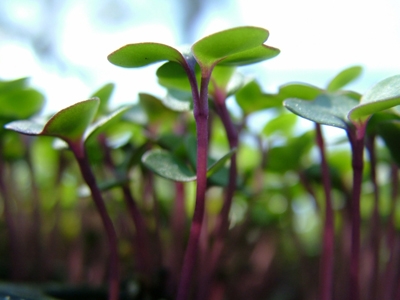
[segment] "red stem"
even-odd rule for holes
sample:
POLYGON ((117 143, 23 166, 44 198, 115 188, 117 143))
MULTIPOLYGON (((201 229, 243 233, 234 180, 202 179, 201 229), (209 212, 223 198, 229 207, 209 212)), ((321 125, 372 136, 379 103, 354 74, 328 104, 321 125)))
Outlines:
MULTIPOLYGON (((147 233, 146 224, 143 216, 138 208, 136 199, 134 198, 129 186, 129 181, 121 186, 124 198, 128 211, 133 222, 136 230, 136 245, 138 256, 138 264, 140 272, 145 275, 148 284, 152 276, 151 259, 151 255, 149 239, 147 233)), ((99 141, 103 149, 105 157, 105 160, 109 167, 114 173, 115 177, 124 177, 128 174, 119 174, 114 163, 109 149, 106 143, 105 136, 101 134, 99 141)))
MULTIPOLYGON (((202 281, 200 284, 200 289, 197 297, 199 300, 208 298, 215 273, 223 251, 225 238, 229 228, 229 215, 235 190, 236 190, 237 170, 236 153, 234 153, 230 160, 229 180, 224 199, 223 206, 218 216, 215 231, 215 238, 211 253, 211 258, 207 269, 202 277, 202 281)), ((225 102, 226 96, 224 92, 215 86, 214 101, 217 112, 224 126, 228 139, 230 150, 238 147, 238 132, 231 119, 225 102)))
POLYGON ((360 202, 362 182, 363 164, 364 137, 365 133, 365 126, 362 125, 354 130, 350 129, 347 131, 349 138, 352 150, 353 185, 351 209, 351 220, 352 224, 351 241, 351 250, 350 273, 350 300, 360 300, 359 272, 360 254, 360 227, 361 223, 360 210, 360 202))
MULTIPOLYGON (((4 218, 6 223, 8 242, 8 248, 10 256, 10 261, 11 279, 16 280, 20 279, 22 267, 20 262, 21 258, 21 255, 19 247, 16 224, 13 218, 13 214, 8 187, 5 181, 5 165, 3 160, 2 153, 0 153, 0 191, 1 197, 3 201, 3 210, 4 218)), ((0 152, 2 149, 0 145, 0 152)))
POLYGON ((377 165, 375 149, 375 136, 369 136, 366 144, 369 155, 370 165, 370 171, 371 181, 373 185, 374 199, 374 204, 372 217, 371 224, 371 230, 370 234, 371 236, 370 245, 371 245, 373 254, 372 259, 373 260, 372 264, 373 268, 372 272, 372 276, 370 280, 370 284, 369 297, 371 300, 378 299, 379 283, 379 268, 380 246, 380 240, 379 205, 379 188, 377 180, 376 167, 377 165))
POLYGON ((332 298, 333 273, 334 259, 334 224, 332 204, 331 193, 331 182, 329 168, 326 158, 325 150, 325 146, 320 124, 316 124, 316 135, 317 143, 320 153, 321 160, 322 178, 326 203, 325 206, 325 219, 323 239, 323 247, 320 268, 320 280, 321 278, 319 293, 319 299, 324 300, 328 300, 332 298))
POLYGON ((194 100, 194 115, 196 123, 197 133, 197 168, 196 172, 197 178, 196 201, 192 222, 188 244, 185 255, 178 290, 177 300, 185 300, 189 299, 190 288, 194 269, 197 260, 199 240, 202 226, 205 208, 205 194, 207 186, 207 176, 208 138, 208 84, 210 79, 211 71, 207 74, 203 75, 201 81, 201 85, 199 101, 194 100))
POLYGON ((108 238, 110 254, 110 266, 109 289, 109 300, 119 300, 119 262, 117 244, 117 236, 111 219, 107 212, 105 204, 93 173, 90 167, 84 148, 83 143, 80 141, 76 143, 68 143, 76 158, 80 168, 82 176, 91 191, 91 194, 99 213, 108 238))

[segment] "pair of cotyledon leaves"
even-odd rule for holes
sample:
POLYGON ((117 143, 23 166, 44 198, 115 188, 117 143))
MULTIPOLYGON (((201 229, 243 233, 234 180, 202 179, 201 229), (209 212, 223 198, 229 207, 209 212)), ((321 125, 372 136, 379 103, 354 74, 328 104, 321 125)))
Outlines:
POLYGON ((354 76, 358 76, 357 69, 349 69, 347 73, 342 74, 342 79, 339 75, 331 83, 328 87, 327 92, 320 93, 313 101, 308 97, 303 98, 307 100, 292 98, 284 100, 284 106, 294 113, 300 116, 320 124, 332 126, 348 130, 351 125, 358 127, 365 126, 367 122, 373 114, 396 106, 400 104, 400 75, 390 77, 378 83, 365 93, 364 95, 360 96, 354 93, 336 92, 343 85, 354 76))
MULTIPOLYGON (((262 44, 267 40, 269 34, 267 30, 255 27, 240 27, 224 31, 205 37, 194 44, 189 55, 181 53, 176 49, 163 44, 153 43, 143 43, 126 45, 109 55, 108 60, 117 66, 132 68, 145 66, 156 62, 167 61, 157 72, 161 84, 168 87, 180 86, 187 90, 189 89, 186 72, 189 68, 196 75, 195 67, 190 64, 194 58, 203 73, 210 75, 210 70, 217 66, 236 66, 254 63, 271 58, 279 54, 279 50, 262 44)), ((145 165, 161 176, 178 181, 191 181, 196 179, 195 173, 169 151, 158 149, 147 152, 142 158, 145 165)), ((210 176, 222 167, 227 160, 232 156, 235 150, 232 150, 214 163, 209 166, 207 176, 210 176)), ((228 78, 230 70, 226 69, 220 78, 228 78)))
POLYGON ((400 155, 398 149, 398 142, 400 138, 400 118, 398 106, 400 103, 400 75, 389 77, 378 83, 369 90, 362 96, 352 92, 338 92, 342 87, 356 78, 361 72, 361 67, 353 67, 343 71, 334 78, 328 86, 326 91, 321 90, 312 86, 300 85, 301 92, 299 96, 296 85, 287 85, 289 95, 296 95, 297 99, 288 99, 284 101, 284 105, 291 111, 300 116, 320 124, 328 125, 341 128, 346 130, 350 130, 351 125, 364 129, 368 122, 367 131, 379 134, 383 139, 395 162, 400 166, 400 155), (387 110, 391 108, 395 108, 390 111, 387 110))
POLYGON ((182 53, 176 49, 167 45, 156 43, 144 43, 130 44, 123 47, 110 54, 108 58, 110 62, 118 66, 129 68, 141 67, 155 63, 165 61, 174 62, 187 67, 191 62, 192 57, 199 64, 202 70, 211 68, 218 64, 223 65, 235 66, 256 63, 273 57, 279 54, 279 50, 263 44, 267 39, 269 35, 268 31, 264 29, 256 27, 238 27, 213 34, 201 39, 192 45, 190 54, 186 54, 182 53))

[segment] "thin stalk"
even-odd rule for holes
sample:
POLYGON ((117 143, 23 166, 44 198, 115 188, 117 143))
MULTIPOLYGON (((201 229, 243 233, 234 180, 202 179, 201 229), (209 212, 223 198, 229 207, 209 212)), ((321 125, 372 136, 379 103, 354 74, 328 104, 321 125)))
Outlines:
POLYGON ((362 182, 363 164, 364 136, 365 130, 365 126, 362 126, 354 130, 350 129, 347 131, 349 138, 352 150, 353 185, 351 209, 351 231, 351 246, 350 269, 350 290, 349 295, 351 300, 360 300, 359 272, 360 256, 360 228, 361 224, 360 209, 360 202, 362 182))
POLYGON ((317 200, 317 198, 314 190, 311 184, 309 179, 305 173, 304 170, 300 169, 299 171, 298 169, 298 174, 300 182, 307 192, 308 192, 312 199, 311 200, 316 210, 316 212, 320 212, 321 209, 317 200))
POLYGON ((367 139, 366 144, 369 156, 370 164, 370 171, 371 181, 373 185, 374 203, 372 218, 371 223, 371 239, 370 241, 373 255, 372 256, 372 276, 370 282, 370 286, 369 297, 371 300, 378 299, 379 281, 379 268, 380 246, 380 240, 379 205, 379 186, 377 180, 377 176, 376 172, 377 162, 375 150, 375 136, 369 136, 367 139))
MULTIPOLYGON (((16 280, 20 279, 22 266, 21 267, 20 261, 21 255, 19 247, 16 224, 14 221, 13 214, 12 205, 9 191, 8 186, 5 181, 5 165, 3 160, 2 153, 0 153, 0 191, 1 197, 3 201, 3 210, 4 218, 6 223, 8 242, 8 248, 10 256, 10 261, 11 279, 16 280)), ((0 152, 2 148, 0 145, 0 152)))
MULTIPOLYGON (((198 299, 207 299, 211 288, 212 282, 214 276, 223 251, 225 238, 229 228, 229 214, 232 204, 234 193, 236 189, 237 173, 237 162, 236 153, 234 153, 230 160, 230 166, 228 184, 226 191, 222 208, 218 216, 214 234, 215 238, 211 253, 211 259, 208 265, 208 269, 203 276, 200 290, 198 295, 198 299)), ((238 132, 232 121, 225 103, 226 97, 225 93, 215 86, 214 102, 215 104, 216 110, 222 122, 229 142, 230 150, 238 147, 238 132)))
POLYGON ((189 297, 191 283, 195 265, 197 260, 199 240, 204 217, 205 205, 205 196, 207 185, 207 168, 208 146, 208 85, 210 78, 211 71, 207 74, 202 74, 199 102, 194 99, 194 115, 196 123, 197 137, 197 165, 196 174, 197 178, 196 201, 192 222, 188 244, 185 255, 178 290, 177 300, 187 300, 189 297))
POLYGON ((319 299, 324 300, 332 299, 333 274, 334 250, 334 224, 331 194, 331 182, 328 163, 327 163, 325 151, 325 145, 320 124, 316 124, 316 137, 321 159, 321 164, 322 178, 326 203, 325 206, 325 218, 323 238, 323 245, 320 269, 320 276, 319 299))
POLYGON ((35 180, 35 172, 31 156, 32 140, 32 136, 22 136, 27 152, 25 153, 26 157, 26 160, 30 177, 30 181, 32 197, 33 207, 33 223, 32 227, 33 235, 33 251, 36 258, 34 268, 37 273, 37 279, 42 282, 45 279, 48 266, 44 254, 44 250, 42 246, 42 235, 41 231, 42 227, 41 204, 41 200, 39 194, 39 190, 35 180))
MULTIPOLYGON (((146 274, 147 282, 151 279, 152 272, 151 263, 151 255, 149 240, 147 233, 146 224, 143 216, 138 208, 136 199, 134 198, 129 186, 129 182, 125 182, 127 183, 123 183, 121 187, 126 205, 131 218, 134 224, 136 231, 136 244, 138 255, 138 261, 139 269, 142 274, 146 274)), ((105 157, 105 160, 107 164, 117 178, 122 178, 126 177, 126 174, 118 174, 116 166, 111 155, 110 150, 106 143, 105 136, 101 135, 99 141, 103 149, 105 157)))
POLYGON ((175 190, 176 192, 173 213, 171 220, 172 234, 173 244, 172 246, 173 250, 171 254, 171 280, 169 285, 171 292, 176 289, 176 285, 178 281, 179 277, 180 270, 182 266, 182 258, 184 254, 184 243, 186 215, 185 206, 185 185, 181 182, 175 182, 175 190))
POLYGON ((90 165, 84 149, 83 142, 79 141, 78 143, 68 143, 78 163, 83 178, 90 189, 92 197, 99 213, 108 238, 110 254, 110 266, 109 289, 109 300, 119 300, 119 283, 120 279, 119 268, 119 262, 117 244, 117 236, 111 219, 107 212, 103 198, 97 185, 95 177, 90 167, 90 165))
POLYGON ((394 222, 395 216, 396 207, 399 191, 398 187, 399 181, 398 165, 392 163, 390 172, 391 184, 391 201, 389 218, 386 231, 387 236, 386 238, 387 248, 389 252, 389 259, 386 264, 384 276, 384 290, 383 299, 388 300, 392 299, 394 294, 395 279, 396 275, 397 267, 396 269, 398 258, 398 239, 396 239, 396 231, 394 222))

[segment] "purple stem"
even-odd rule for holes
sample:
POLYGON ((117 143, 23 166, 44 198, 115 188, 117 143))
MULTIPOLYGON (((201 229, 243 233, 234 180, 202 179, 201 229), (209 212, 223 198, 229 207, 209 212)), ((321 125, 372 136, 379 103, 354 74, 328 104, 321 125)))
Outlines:
POLYGON ((347 132, 350 142, 352 150, 353 185, 352 195, 351 212, 352 231, 351 234, 351 246, 350 269, 350 286, 349 299, 354 300, 360 300, 359 272, 360 252, 360 227, 361 223, 360 210, 360 202, 362 182, 363 164, 364 137, 365 135, 365 123, 354 129, 348 129, 347 132))
POLYGON ((333 273, 334 251, 334 224, 332 204, 331 193, 331 182, 328 163, 327 163, 325 151, 325 146, 320 124, 316 124, 316 134, 317 144, 320 152, 321 162, 322 178, 326 203, 325 206, 325 219, 323 239, 323 245, 320 269, 320 276, 319 299, 324 300, 328 300, 332 298, 333 273))
MULTIPOLYGON (((5 165, 3 160, 2 153, 0 155, 0 191, 3 202, 3 212, 5 221, 7 226, 8 248, 10 256, 11 279, 15 280, 20 279, 22 267, 20 263, 20 258, 21 254, 18 246, 17 231, 13 217, 13 214, 11 206, 10 195, 9 191, 8 186, 5 181, 5 165)), ((2 148, 0 144, 0 151, 1 152, 2 148)))
MULTIPOLYGON (((149 240, 147 234, 146 226, 145 221, 136 203, 137 203, 136 199, 133 196, 129 186, 129 182, 123 183, 121 187, 126 205, 131 218, 134 224, 136 231, 136 239, 138 258, 138 263, 140 272, 147 275, 146 278, 148 282, 152 276, 151 260, 150 253, 151 255, 149 240)), ((111 156, 110 150, 107 146, 105 136, 101 135, 99 141, 104 151, 106 163, 113 172, 116 177, 120 177, 120 174, 116 171, 116 167, 111 156)), ((123 174, 124 177, 126 174, 123 174)))
POLYGON ((172 270, 170 287, 172 292, 176 289, 176 285, 179 277, 180 270, 182 266, 182 258, 184 254, 184 243, 186 214, 185 207, 185 193, 184 184, 181 182, 175 182, 175 190, 176 192, 174 205, 172 218, 171 220, 172 224, 171 224, 173 236, 173 248, 171 260, 171 266, 172 270))
MULTIPOLYGON (((210 78, 211 70, 205 74, 202 74, 200 93, 200 98, 194 98, 194 115, 196 123, 197 133, 197 165, 196 174, 197 178, 196 201, 192 222, 188 244, 185 255, 178 290, 177 300, 187 300, 189 296, 191 283, 194 269, 197 260, 199 240, 202 226, 205 208, 205 194, 207 186, 207 177, 208 137, 208 85, 210 78)), ((197 94, 192 91, 194 96, 197 94)), ((191 78, 188 79, 192 82, 191 78)))
MULTIPOLYGON (((211 259, 208 265, 208 269, 203 276, 198 296, 199 300, 208 298, 214 276, 223 251, 225 238, 229 228, 229 215, 235 190, 236 190, 237 170, 237 162, 236 153, 234 153, 230 160, 229 180, 224 199, 223 206, 218 216, 214 236, 215 234, 215 238, 211 253, 211 259)), ((215 86, 214 101, 217 112, 224 126, 229 144, 231 150, 238 147, 238 132, 230 117, 229 112, 226 106, 226 93, 215 86)))
POLYGON ((119 300, 119 262, 117 244, 117 236, 111 219, 107 212, 103 198, 97 185, 95 177, 90 167, 90 165, 85 152, 84 146, 82 141, 78 141, 76 142, 69 142, 70 149, 72 150, 77 161, 83 178, 90 189, 92 197, 99 213, 108 238, 110 254, 110 266, 109 289, 109 300, 119 300))
POLYGON ((394 294, 393 290, 395 285, 395 280, 397 268, 396 267, 398 259, 397 251, 398 249, 396 239, 396 231, 394 221, 395 214, 398 195, 398 183, 399 179, 398 166, 392 162, 390 173, 391 181, 391 200, 390 213, 386 231, 387 231, 387 247, 389 251, 389 259, 386 265, 384 276, 384 292, 383 299, 388 300, 392 299, 394 294))
POLYGON ((371 300, 378 299, 379 279, 379 268, 380 246, 380 237, 379 214, 379 187, 377 182, 376 167, 377 165, 375 149, 375 137, 370 135, 367 139, 366 144, 369 156, 370 163, 371 181, 373 185, 374 203, 372 218, 371 223, 371 245, 373 253, 372 260, 373 260, 372 264, 373 268, 372 273, 372 277, 370 281, 370 286, 369 297, 371 300))
POLYGON ((46 259, 45 259, 41 241, 42 239, 41 229, 42 225, 41 208, 41 204, 38 187, 35 180, 35 174, 30 151, 31 147, 32 137, 30 136, 21 136, 24 140, 26 149, 27 149, 26 156, 26 160, 29 172, 32 196, 33 208, 33 243, 32 241, 33 247, 32 251, 35 253, 36 260, 35 261, 35 269, 37 273, 37 277, 38 281, 43 281, 46 276, 46 272, 48 267, 46 259))

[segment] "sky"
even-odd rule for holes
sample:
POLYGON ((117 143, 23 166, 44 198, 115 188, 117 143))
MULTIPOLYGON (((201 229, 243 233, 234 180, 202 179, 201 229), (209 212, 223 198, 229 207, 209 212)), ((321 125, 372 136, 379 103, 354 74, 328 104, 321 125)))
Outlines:
MULTIPOLYGON (((49 37, 55 39, 60 56, 65 63, 80 67, 80 73, 62 70, 50 64, 44 64, 34 53, 31 46, 0 29, 0 79, 9 79, 30 76, 32 85, 43 92, 47 99, 45 111, 50 112, 87 98, 104 83, 115 82, 116 90, 112 104, 116 105, 136 101, 138 92, 146 92, 162 96, 165 90, 156 85, 155 71, 158 65, 139 69, 125 69, 114 66, 107 61, 107 55, 126 44, 140 42, 158 42, 179 47, 182 42, 191 43, 211 33, 237 26, 251 25, 269 29, 270 35, 266 44, 279 48, 281 52, 278 57, 254 66, 242 67, 244 73, 257 79, 265 91, 275 92, 280 85, 290 82, 299 81, 324 87, 331 78, 341 70, 352 65, 363 65, 365 74, 351 88, 362 93, 374 84, 386 77, 400 73, 399 57, 400 49, 400 1, 396 0, 274 0, 231 0, 207 1, 207 6, 194 21, 196 25, 191 31, 191 38, 182 38, 182 0, 138 0, 128 9, 117 12, 128 14, 128 22, 117 22, 114 27, 104 20, 119 17, 111 14, 115 11, 103 5, 103 17, 92 13, 99 1, 94 0, 80 1, 66 1, 57 17, 63 21, 48 25, 49 37)), ((21 0, 4 0, 2 7, 15 23, 23 24, 33 31, 40 15, 35 1, 21 0)), ((104 1, 110 6, 114 1, 104 1)))

